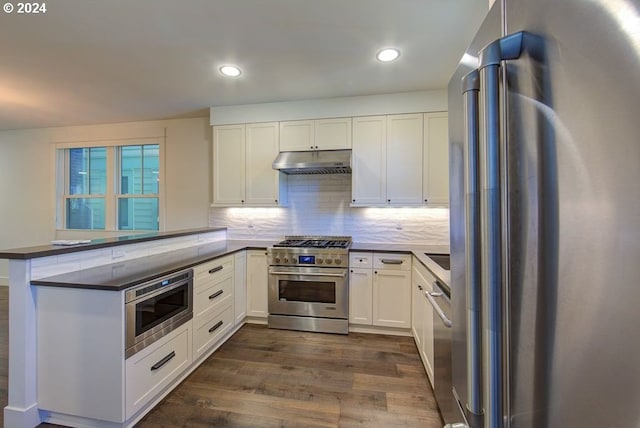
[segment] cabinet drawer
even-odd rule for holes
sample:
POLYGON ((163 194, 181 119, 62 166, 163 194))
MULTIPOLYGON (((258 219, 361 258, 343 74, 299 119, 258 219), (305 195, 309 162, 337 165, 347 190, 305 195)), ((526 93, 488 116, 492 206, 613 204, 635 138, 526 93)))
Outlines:
POLYGON ((188 322, 166 337, 172 337, 167 341, 162 339, 149 347, 127 359, 125 371, 126 375, 126 419, 128 419, 143 407, 161 391, 175 380, 191 363, 191 322, 188 322))
POLYGON ((412 254, 387 253, 374 254, 374 262, 373 266, 377 269, 400 270, 404 270, 411 271, 411 262, 412 254))
POLYGON ((373 268, 373 253, 350 253, 349 258, 349 266, 356 268, 373 268))
POLYGON ((204 316, 206 317, 213 312, 220 308, 232 305, 234 280, 232 275, 208 286, 198 288, 194 290, 194 317, 197 318, 204 316))
POLYGON ((217 312, 209 319, 196 326, 194 333, 194 359, 198 358, 213 346, 233 325, 233 309, 230 305, 229 307, 217 312))
POLYGON ((232 255, 210 261, 194 267, 194 284, 195 288, 206 286, 218 281, 222 278, 233 275, 234 269, 234 260, 232 255))

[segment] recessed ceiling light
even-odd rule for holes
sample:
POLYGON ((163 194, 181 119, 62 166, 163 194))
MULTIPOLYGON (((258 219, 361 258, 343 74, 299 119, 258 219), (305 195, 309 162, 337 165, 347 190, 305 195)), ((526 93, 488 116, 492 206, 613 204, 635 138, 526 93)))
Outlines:
POLYGON ((220 67, 219 71, 224 75, 230 77, 236 77, 240 76, 241 72, 241 71, 237 66, 231 65, 225 65, 220 67))
POLYGON ((387 48, 378 52, 376 56, 377 59, 382 62, 389 62, 393 61, 399 57, 400 53, 397 49, 393 48, 387 48))

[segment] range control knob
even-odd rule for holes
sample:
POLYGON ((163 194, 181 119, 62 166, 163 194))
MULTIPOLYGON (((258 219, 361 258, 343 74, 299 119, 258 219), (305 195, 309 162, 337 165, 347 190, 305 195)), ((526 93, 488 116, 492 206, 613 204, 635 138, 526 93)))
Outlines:
POLYGON ((323 264, 324 261, 322 257, 321 259, 320 257, 316 259, 317 264, 323 264))
POLYGON ((275 257, 275 263, 278 264, 280 263, 280 257, 275 257))
POLYGON ((288 263, 289 262, 289 258, 288 257, 284 257, 284 263, 288 263))
POLYGON ((343 261, 339 258, 336 258, 334 261, 336 265, 340 265, 342 262, 343 261))
POLYGON ((327 264, 332 264, 333 260, 330 258, 329 257, 326 261, 327 264))

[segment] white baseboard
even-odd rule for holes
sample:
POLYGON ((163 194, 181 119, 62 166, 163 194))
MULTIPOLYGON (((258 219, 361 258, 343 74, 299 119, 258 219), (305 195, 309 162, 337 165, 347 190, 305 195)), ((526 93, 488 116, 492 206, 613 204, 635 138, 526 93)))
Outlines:
POLYGON ((9 284, 9 279, 8 277, 0 276, 0 286, 8 286, 9 284))
POLYGON ((10 406, 6 406, 4 409, 4 428, 30 428, 37 427, 42 422, 37 403, 35 403, 27 408, 21 408, 10 406))
POLYGON ((405 329, 385 327, 375 326, 359 325, 349 324, 349 332, 374 334, 383 335, 406 336, 412 336, 411 329, 405 329))

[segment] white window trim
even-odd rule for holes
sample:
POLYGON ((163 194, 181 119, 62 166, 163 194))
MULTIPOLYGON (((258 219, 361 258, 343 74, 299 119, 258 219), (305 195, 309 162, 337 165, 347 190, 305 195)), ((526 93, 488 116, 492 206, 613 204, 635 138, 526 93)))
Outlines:
POLYGON ((164 177, 166 173, 165 150, 165 137, 151 137, 149 138, 138 138, 113 140, 61 142, 53 144, 56 173, 54 210, 55 214, 55 226, 57 231, 107 232, 127 233, 146 232, 150 230, 121 230, 117 228, 117 198, 122 197, 158 197, 158 231, 165 231, 166 206, 165 202, 166 188, 164 177), (76 148, 92 148, 95 147, 107 147, 107 177, 105 199, 105 229, 66 229, 66 218, 65 199, 75 197, 82 198, 103 197, 95 195, 68 195, 67 174, 69 167, 65 150, 76 148), (116 148, 122 146, 149 145, 154 144, 159 145, 159 165, 160 171, 158 179, 159 193, 147 195, 123 195, 115 192, 117 187, 119 168, 116 168, 116 148))

